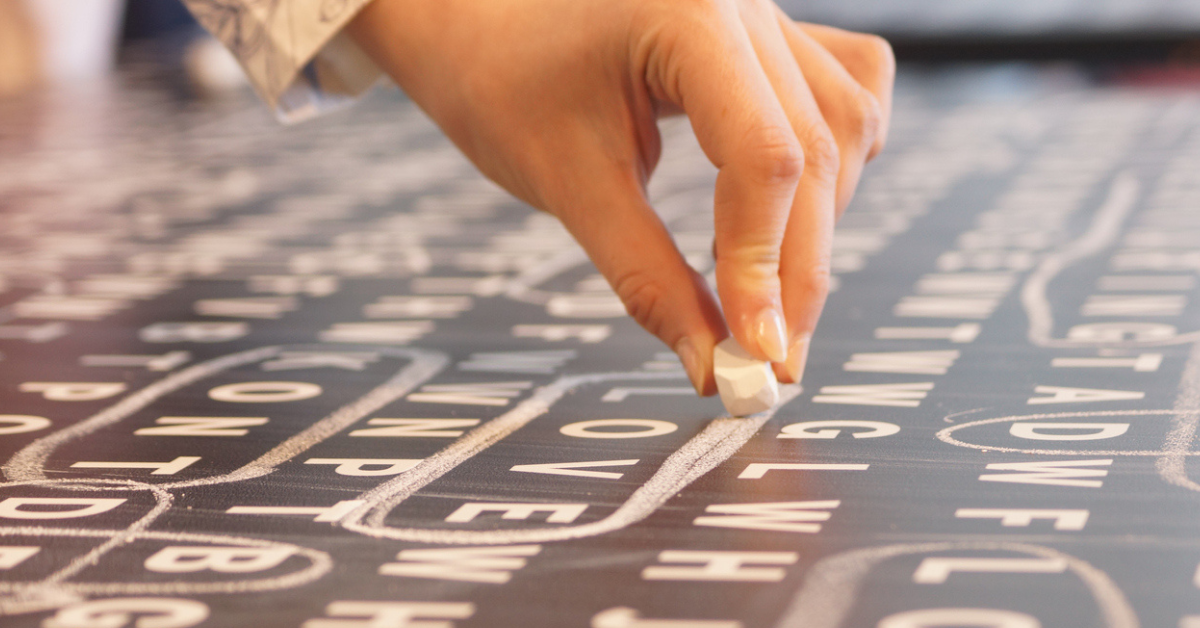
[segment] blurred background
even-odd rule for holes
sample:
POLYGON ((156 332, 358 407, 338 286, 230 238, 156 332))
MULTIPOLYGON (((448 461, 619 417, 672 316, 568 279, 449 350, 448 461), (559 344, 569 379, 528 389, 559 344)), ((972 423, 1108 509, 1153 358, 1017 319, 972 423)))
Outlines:
MULTIPOLYGON (((900 61, 931 63, 986 60, 1074 60, 1106 64, 1151 64, 1171 70, 1173 79, 1189 78, 1200 65, 1200 0, 783 0, 779 3, 795 18, 884 35, 892 41, 900 61)), ((151 60, 168 69, 162 76, 177 81, 190 95, 210 97, 246 89, 234 61, 197 26, 179 0, 0 0, 0 96, 23 93, 41 85, 71 85, 104 75, 119 65, 151 60)))

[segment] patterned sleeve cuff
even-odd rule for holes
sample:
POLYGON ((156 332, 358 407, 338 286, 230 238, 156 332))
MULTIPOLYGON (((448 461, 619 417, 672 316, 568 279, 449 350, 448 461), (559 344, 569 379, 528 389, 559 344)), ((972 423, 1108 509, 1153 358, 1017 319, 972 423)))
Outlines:
POLYGON ((183 0, 199 22, 230 49, 237 58, 259 94, 284 122, 294 122, 311 117, 331 107, 346 103, 370 87, 382 73, 367 56, 343 31, 345 26, 369 0, 183 0))

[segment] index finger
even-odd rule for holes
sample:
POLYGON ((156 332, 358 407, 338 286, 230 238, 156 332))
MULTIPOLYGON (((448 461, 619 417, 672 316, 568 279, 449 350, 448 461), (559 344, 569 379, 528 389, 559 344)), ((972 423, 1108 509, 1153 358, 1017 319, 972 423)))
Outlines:
POLYGON ((689 117, 700 144, 718 171, 714 203, 715 210, 718 290, 730 330, 739 343, 756 358, 780 362, 786 358, 786 341, 779 273, 782 240, 804 163, 802 148, 758 58, 736 11, 722 3, 689 5, 691 24, 681 25, 678 15, 648 51, 645 77, 654 96, 679 106, 689 117))

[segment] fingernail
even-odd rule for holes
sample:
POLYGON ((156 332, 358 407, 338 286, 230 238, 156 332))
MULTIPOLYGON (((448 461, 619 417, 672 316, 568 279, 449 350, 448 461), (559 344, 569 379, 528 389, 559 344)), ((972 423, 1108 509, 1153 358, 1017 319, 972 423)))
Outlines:
POLYGON ((785 348, 787 343, 782 316, 773 308, 768 308, 761 311, 757 318, 754 330, 761 350, 765 353, 771 362, 785 362, 787 355, 785 348))
POLYGON ((698 395, 703 395, 703 386, 705 378, 704 367, 701 357, 691 338, 685 337, 676 343, 674 348, 698 395))
POLYGON ((793 382, 797 383, 800 382, 806 365, 810 346, 811 336, 806 333, 795 338, 790 348, 785 367, 793 382))

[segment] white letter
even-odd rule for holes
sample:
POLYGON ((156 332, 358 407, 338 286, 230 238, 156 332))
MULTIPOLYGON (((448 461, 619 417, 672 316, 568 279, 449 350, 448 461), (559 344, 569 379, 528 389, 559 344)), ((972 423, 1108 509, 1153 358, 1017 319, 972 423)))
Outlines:
POLYGON ((0 427, 0 435, 15 434, 35 431, 47 428, 51 425, 51 421, 43 417, 27 415, 0 415, 0 424, 8 423, 12 425, 0 427))
POLYGON ((930 609, 907 611, 891 615, 880 621, 877 628, 1041 628, 1040 622, 1032 616, 1014 611, 991 609, 959 608, 930 609))
POLYGON ((207 394, 209 398, 218 401, 238 403, 263 403, 296 401, 309 399, 322 394, 322 388, 316 384, 301 382, 275 381, 264 382, 244 382, 219 386, 210 390, 207 394))
POLYGON ((412 577, 498 584, 507 583, 511 578, 511 572, 523 568, 528 563, 525 558, 540 553, 541 545, 515 545, 498 547, 470 547, 402 550, 396 558, 405 562, 384 564, 378 569, 381 575, 412 577))
POLYGON ((813 397, 813 403, 906 407, 918 407, 920 403, 935 386, 931 381, 920 383, 864 385, 826 386, 820 389, 820 394, 813 397))
POLYGON ((501 518, 505 520, 526 520, 533 514, 537 512, 547 512, 552 513, 546 518, 546 523, 571 523, 586 510, 588 504, 554 504, 512 503, 467 502, 445 518, 445 522, 460 523, 469 522, 482 513, 495 511, 504 513, 501 518))
POLYGON ((751 463, 739 474, 738 479, 762 479, 769 470, 810 470, 817 471, 850 470, 855 471, 868 469, 870 464, 802 463, 751 463))
POLYGON ((421 392, 409 394, 405 400, 412 402, 496 406, 507 406, 511 399, 520 396, 521 392, 531 387, 533 382, 523 381, 510 382, 428 385, 422 387, 421 392))
POLYGON ((875 330, 875 339, 911 339, 915 340, 934 339, 948 340, 954 343, 971 343, 976 339, 981 331, 981 325, 977 323, 963 323, 953 327, 880 327, 875 330))
POLYGON ((339 465, 334 468, 336 474, 348 476, 382 476, 395 475, 411 469, 421 462, 421 459, 356 459, 334 458, 312 458, 305 461, 305 464, 314 465, 339 465), (375 469, 363 468, 370 466, 383 467, 375 469))
POLYGON ((599 439, 624 439, 653 437, 673 433, 678 429, 678 425, 667 421, 647 419, 597 419, 572 423, 561 427, 559 431, 564 435, 578 438, 599 439), (602 427, 625 427, 636 428, 635 430, 619 431, 597 430, 602 427))
POLYGON ((1170 325, 1155 323, 1127 322, 1085 324, 1073 326, 1068 332, 1067 339, 1074 342, 1085 343, 1114 343, 1129 340, 1140 342, 1148 342, 1168 340, 1176 337, 1176 328, 1170 325))
POLYGON ((851 360, 843 365, 844 371, 865 372, 938 375, 946 373, 960 355, 958 350, 948 350, 946 351, 914 351, 871 353, 856 353, 851 356, 851 360))
POLYGON ((388 426, 354 430, 348 434, 352 437, 390 437, 431 438, 451 438, 463 435, 463 430, 452 428, 469 427, 474 426, 480 423, 480 419, 419 419, 377 418, 368 420, 367 425, 388 426))
POLYGON ((143 328, 139 333, 139 339, 145 342, 158 343, 192 342, 207 343, 225 342, 235 340, 246 336, 250 331, 250 327, 245 322, 197 322, 187 323, 156 323, 143 328))
POLYGON ((190 436, 221 437, 244 436, 249 430, 239 428, 262 425, 268 422, 267 418, 257 417, 223 418, 219 417, 161 417, 155 422, 163 427, 147 427, 136 430, 134 434, 140 436, 190 436))
POLYGON ((547 341, 564 341, 571 338, 576 338, 585 343, 598 343, 611 336, 611 327, 607 325, 515 325, 512 330, 513 337, 522 338, 540 338, 547 341))
POLYGON ((144 598, 112 598, 89 601, 65 607, 44 623, 45 628, 123 628, 129 626, 140 628, 189 628, 202 622, 209 617, 209 608, 201 602, 188 599, 148 597, 144 598), (134 615, 146 616, 135 620, 134 615))
POLYGON ((83 461, 72 464, 71 468, 134 469, 153 469, 150 475, 172 475, 202 459, 197 456, 180 456, 168 462, 91 462, 83 461))
POLYGON ((1080 469, 1072 467, 1107 466, 1112 465, 1113 459, 1047 461, 1012 463, 995 463, 987 465, 985 469, 1015 471, 1018 473, 985 475, 978 476, 980 481, 1018 483, 1097 488, 1102 486, 1102 480, 1083 480, 1077 478, 1092 477, 1106 477, 1109 471, 1101 469, 1080 469))
POLYGON ((1135 357, 1122 358, 1116 357, 1082 357, 1078 358, 1064 357, 1052 358, 1051 366, 1057 368, 1130 368, 1136 372, 1154 372, 1158 370, 1164 357, 1162 353, 1143 353, 1135 357))
POLYGON ((1089 295, 1080 312, 1084 316, 1113 316, 1130 317, 1149 316, 1153 317, 1164 316, 1179 316, 1187 306, 1187 299, 1185 295, 1151 294, 1149 295, 1089 295))
POLYGON ((145 560, 144 567, 150 571, 161 573, 192 573, 204 571, 211 571, 219 573, 248 573, 269 570, 281 564, 296 552, 295 548, 287 547, 271 547, 261 548, 229 546, 202 547, 180 546, 167 546, 145 560))
POLYGON ((376 302, 363 307, 363 315, 369 319, 424 318, 454 318, 463 312, 472 309, 474 302, 470 296, 382 296, 376 302))
POLYGON ((434 331, 435 327, 432 321, 421 320, 417 321, 338 323, 319 333, 320 342, 364 344, 392 344, 405 345, 434 331))
POLYGON ((853 432, 852 435, 855 439, 884 437, 896 434, 900 431, 900 427, 890 423, 877 421, 855 420, 823 420, 821 421, 810 421, 790 424, 783 427, 777 438, 782 439, 834 439, 841 433, 841 429, 821 429, 825 428, 862 428, 867 431, 853 432))
POLYGON ((55 520, 88 517, 111 511, 128 500, 121 498, 56 498, 12 497, 0 501, 0 517, 12 519, 33 520, 55 520), (74 507, 70 510, 23 510, 22 506, 57 506, 74 507))
POLYGON ((706 507, 707 513, 718 513, 725 516, 715 516, 699 517, 694 520, 694 525, 702 526, 748 529, 804 533, 818 533, 821 529, 819 522, 830 520, 831 514, 827 509, 836 509, 840 503, 837 499, 827 501, 812 501, 711 505, 706 507))
POLYGON ((55 401, 88 401, 104 399, 117 395, 126 390, 126 384, 117 382, 27 382, 20 384, 19 391, 24 392, 41 392, 45 399, 55 401))
POLYGON ((326 615, 333 617, 360 617, 364 619, 311 619, 303 623, 301 628, 453 628, 453 622, 418 621, 418 619, 468 619, 474 614, 474 606, 470 603, 427 602, 381 602, 337 601, 326 606, 326 615))
POLYGON ((694 567, 668 566, 649 566, 642 571, 642 578, 646 580, 759 582, 777 582, 784 579, 786 571, 781 568, 748 567, 744 565, 790 565, 798 562, 798 554, 793 552, 684 551, 680 550, 668 550, 660 553, 657 560, 664 563, 699 564, 694 567))
POLYGON ((437 622, 415 621, 423 617, 429 620, 464 620, 475 614, 475 604, 451 602, 335 602, 325 607, 325 615, 332 617, 362 617, 361 620, 309 620, 301 624, 301 628, 454 628, 454 622, 437 622))
POLYGON ((1063 573, 1067 568, 1066 560, 1058 558, 1013 558, 957 557, 930 557, 924 559, 912 576, 913 583, 923 584, 941 584, 947 581, 950 574, 956 571, 978 573, 1063 573))
POLYGON ((1025 439, 1048 441, 1082 441, 1107 439, 1117 437, 1126 433, 1131 424, 1125 423, 1059 423, 1020 422, 1011 424, 1009 432, 1012 436, 1025 439), (1088 430, 1084 433, 1045 433, 1041 430, 1052 430, 1079 431, 1088 430))
POLYGON ((463 371, 500 372, 538 374, 551 375, 577 355, 576 351, 568 350, 551 351, 524 351, 481 353, 473 353, 469 360, 459 363, 457 369, 463 371))
POLYGON ((1133 400, 1145 398, 1145 393, 1140 391, 1134 391, 1099 389, 1075 388, 1051 386, 1035 386, 1035 393, 1053 395, 1049 397, 1032 397, 1027 400, 1028 405, 1036 405, 1106 401, 1133 400))
POLYGON ((103 355, 85 355, 80 358, 80 362, 83 366, 94 367, 138 367, 157 372, 169 371, 191 360, 191 354, 186 351, 172 351, 161 355, 133 355, 125 354, 103 355))
POLYGON ((336 522, 360 506, 364 502, 360 500, 343 500, 330 507, 296 507, 274 506, 235 506, 226 510, 226 514, 267 515, 300 516, 315 516, 313 522, 336 522))
POLYGON ((5 570, 12 569, 39 552, 41 548, 37 546, 0 546, 0 570, 5 570))
POLYGON ((616 387, 611 389, 601 397, 601 401, 606 402, 622 402, 631 395, 652 395, 656 396, 667 395, 677 395, 684 396, 696 393, 692 387, 638 387, 632 388, 620 387, 616 387))
POLYGON ((1082 530, 1086 524, 1090 512, 1085 509, 1041 509, 995 508, 991 509, 977 508, 960 508, 955 511, 955 518, 978 519, 999 518, 1002 526, 1009 527, 1029 527, 1034 519, 1055 519, 1054 529, 1059 530, 1082 530))
POLYGON ((516 472, 582 477, 602 479, 618 479, 622 477, 622 473, 577 470, 582 468, 636 465, 639 459, 627 459, 625 460, 607 460, 601 461, 530 464, 513 466, 510 470, 516 472))
POLYGON ((657 619, 641 619, 638 612, 634 609, 625 607, 618 607, 603 611, 592 617, 590 628, 742 628, 742 623, 737 621, 687 619, 683 620, 657 619))
POLYGON ((296 310, 297 306, 296 300, 289 296, 279 297, 223 298, 211 299, 203 299, 195 302, 194 309, 197 314, 204 316, 217 316, 243 318, 272 319, 280 319, 284 313, 296 310))

